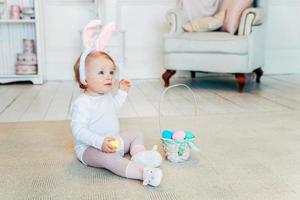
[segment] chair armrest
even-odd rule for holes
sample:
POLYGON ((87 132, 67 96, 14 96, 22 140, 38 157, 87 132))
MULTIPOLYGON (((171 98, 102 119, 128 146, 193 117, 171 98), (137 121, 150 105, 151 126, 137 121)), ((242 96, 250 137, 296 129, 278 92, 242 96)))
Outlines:
POLYGON ((182 28, 185 23, 189 21, 189 19, 185 12, 179 9, 172 9, 168 11, 166 15, 166 18, 170 25, 170 29, 169 34, 180 34, 184 32, 183 28, 182 28))
POLYGON ((264 13, 263 8, 247 8, 242 14, 239 26, 238 35, 247 35, 251 34, 252 28, 254 26, 259 26, 263 24, 264 20, 264 13))

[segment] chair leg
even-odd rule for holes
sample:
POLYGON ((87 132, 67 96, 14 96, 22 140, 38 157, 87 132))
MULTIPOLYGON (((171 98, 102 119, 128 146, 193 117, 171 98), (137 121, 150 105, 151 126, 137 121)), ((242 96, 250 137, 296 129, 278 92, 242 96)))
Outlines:
POLYGON ((256 82, 259 83, 260 83, 260 80, 264 73, 265 72, 261 69, 263 68, 258 68, 253 71, 256 75, 256 82))
POLYGON ((245 74, 243 74, 237 73, 239 74, 235 74, 235 77, 238 83, 238 92, 242 93, 245 85, 246 83, 246 78, 245 74))
POLYGON ((170 83, 171 82, 169 82, 171 77, 177 72, 174 70, 166 70, 162 76, 162 78, 164 81, 165 85, 163 86, 168 87, 170 83))
POLYGON ((195 71, 191 71, 191 78, 195 78, 196 76, 196 72, 195 71))

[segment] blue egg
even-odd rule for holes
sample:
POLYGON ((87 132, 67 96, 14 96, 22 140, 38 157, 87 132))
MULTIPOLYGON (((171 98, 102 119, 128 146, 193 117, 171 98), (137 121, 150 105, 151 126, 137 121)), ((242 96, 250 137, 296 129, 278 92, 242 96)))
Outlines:
POLYGON ((162 138, 167 139, 171 139, 173 136, 173 132, 169 130, 164 130, 162 133, 162 138))
POLYGON ((186 135, 185 134, 185 139, 192 139, 194 137, 191 131, 185 131, 186 135))

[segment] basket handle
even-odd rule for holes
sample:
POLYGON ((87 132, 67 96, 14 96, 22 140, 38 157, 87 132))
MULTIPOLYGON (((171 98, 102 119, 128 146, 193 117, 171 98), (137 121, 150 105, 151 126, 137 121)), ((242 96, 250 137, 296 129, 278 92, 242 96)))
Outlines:
POLYGON ((176 84, 168 87, 161 93, 160 98, 158 112, 159 110, 159 125, 160 135, 162 131, 161 126, 161 104, 162 100, 164 97, 164 96, 168 90, 173 89, 171 88, 182 86, 188 89, 188 91, 192 94, 194 101, 194 111, 195 109, 194 118, 194 124, 196 120, 195 119, 197 115, 197 104, 195 95, 191 88, 184 84, 176 84))

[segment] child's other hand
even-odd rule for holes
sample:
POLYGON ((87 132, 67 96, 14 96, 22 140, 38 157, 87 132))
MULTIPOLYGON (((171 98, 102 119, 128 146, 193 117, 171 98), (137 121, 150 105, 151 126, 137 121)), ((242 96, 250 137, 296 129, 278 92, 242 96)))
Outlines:
POLYGON ((103 144, 102 145, 101 150, 106 153, 114 153, 116 152, 116 148, 112 145, 111 146, 110 141, 112 141, 116 139, 112 137, 106 137, 104 140, 103 144))
POLYGON ((120 89, 128 93, 131 86, 131 82, 128 80, 122 79, 120 82, 120 86, 119 84, 120 89))

